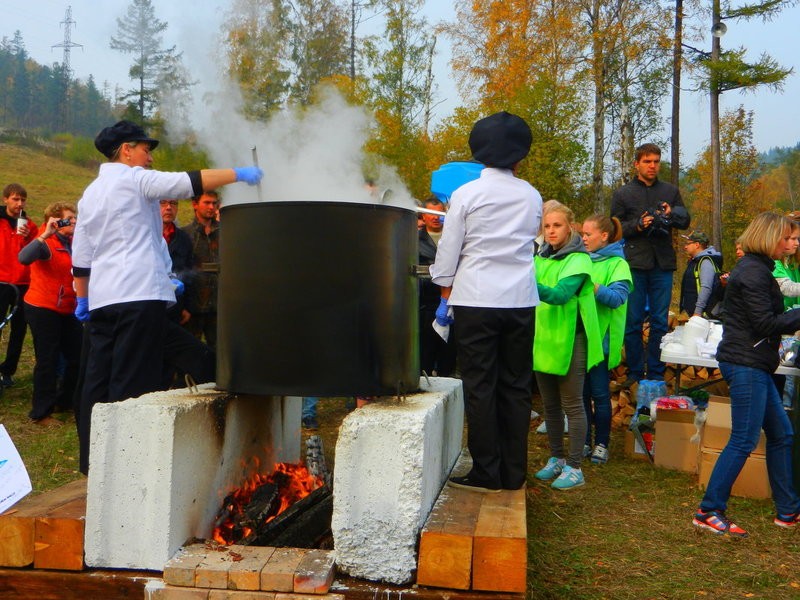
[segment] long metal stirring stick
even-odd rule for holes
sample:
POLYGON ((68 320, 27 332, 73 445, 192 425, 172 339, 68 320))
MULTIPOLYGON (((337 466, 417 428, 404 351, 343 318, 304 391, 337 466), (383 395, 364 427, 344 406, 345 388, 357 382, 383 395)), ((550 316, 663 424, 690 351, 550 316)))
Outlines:
MULTIPOLYGON (((257 149, 255 145, 251 147, 252 159, 255 167, 259 167, 257 149)), ((263 201, 261 183, 259 180, 257 187, 258 198, 260 202, 263 201)))

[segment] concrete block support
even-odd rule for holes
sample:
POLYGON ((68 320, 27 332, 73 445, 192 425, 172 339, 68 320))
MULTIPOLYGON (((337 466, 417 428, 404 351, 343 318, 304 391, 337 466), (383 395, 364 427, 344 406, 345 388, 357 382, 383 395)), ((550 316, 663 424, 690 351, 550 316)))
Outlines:
POLYGON ((412 579, 417 560, 416 551, 418 535, 460 451, 463 427, 463 394, 460 380, 447 378, 422 379, 420 393, 409 396, 404 400, 383 399, 351 413, 342 423, 337 441, 334 474, 334 503, 332 526, 338 568, 352 576, 398 584, 407 583, 412 579))
POLYGON ((300 453, 300 398, 236 396, 214 390, 210 383, 194 394, 188 390, 170 390, 116 403, 95 405, 92 416, 85 542, 85 559, 88 566, 161 570, 179 547, 192 537, 207 538, 211 536, 215 516, 227 494, 239 486, 255 471, 271 471, 274 462, 298 462, 300 453))

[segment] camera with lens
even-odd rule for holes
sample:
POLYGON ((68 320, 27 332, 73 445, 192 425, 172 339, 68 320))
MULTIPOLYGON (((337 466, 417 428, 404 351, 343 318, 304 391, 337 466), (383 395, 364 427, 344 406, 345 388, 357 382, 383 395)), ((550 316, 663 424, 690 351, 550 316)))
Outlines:
POLYGON ((56 226, 59 228, 68 226, 72 224, 71 218, 64 218, 56 221, 56 226))
POLYGON ((665 203, 661 203, 657 208, 645 210, 644 216, 652 216, 653 220, 650 227, 646 230, 649 235, 667 236, 671 234, 671 218, 667 216, 664 209, 665 203))

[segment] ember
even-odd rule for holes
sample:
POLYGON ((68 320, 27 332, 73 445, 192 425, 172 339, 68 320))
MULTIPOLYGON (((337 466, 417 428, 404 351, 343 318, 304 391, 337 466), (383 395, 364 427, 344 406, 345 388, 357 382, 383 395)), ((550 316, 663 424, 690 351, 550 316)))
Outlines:
POLYGON ((259 528, 272 521, 292 505, 323 485, 322 479, 311 475, 303 464, 277 463, 273 472, 267 475, 256 473, 243 485, 229 494, 225 499, 216 519, 212 539, 223 544, 247 544, 255 538, 259 528))

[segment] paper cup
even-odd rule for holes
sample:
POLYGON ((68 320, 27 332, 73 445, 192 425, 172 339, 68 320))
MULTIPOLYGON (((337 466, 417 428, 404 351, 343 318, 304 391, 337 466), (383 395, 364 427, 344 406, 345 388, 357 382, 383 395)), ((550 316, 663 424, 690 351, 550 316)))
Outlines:
POLYGON ((22 229, 27 225, 28 221, 26 218, 21 217, 17 219, 17 232, 18 234, 22 234, 22 229))

